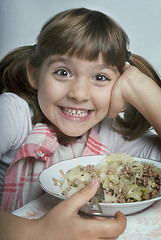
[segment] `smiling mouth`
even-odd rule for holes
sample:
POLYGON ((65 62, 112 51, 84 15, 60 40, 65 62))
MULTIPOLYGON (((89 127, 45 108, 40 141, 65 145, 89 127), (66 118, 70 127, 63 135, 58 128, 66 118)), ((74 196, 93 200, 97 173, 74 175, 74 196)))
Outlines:
POLYGON ((81 118, 89 116, 90 112, 90 110, 81 110, 69 108, 60 107, 61 111, 65 114, 69 116, 81 118))

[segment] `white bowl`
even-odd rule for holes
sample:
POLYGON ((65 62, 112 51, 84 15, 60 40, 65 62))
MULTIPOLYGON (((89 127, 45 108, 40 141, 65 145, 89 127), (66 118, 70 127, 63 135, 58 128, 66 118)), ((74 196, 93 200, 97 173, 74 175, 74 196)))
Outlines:
MULTIPOLYGON (((62 196, 61 191, 59 187, 54 185, 53 178, 60 179, 62 176, 60 172, 58 171, 62 169, 65 174, 69 169, 76 167, 77 165, 81 165, 85 166, 89 164, 93 164, 94 165, 98 164, 103 157, 106 157, 103 155, 96 155, 94 156, 89 156, 76 158, 59 162, 54 164, 40 173, 39 177, 39 181, 42 188, 47 192, 52 195, 61 199, 65 199, 63 195, 62 196)), ((99 215, 104 216, 112 216, 118 211, 120 211, 126 215, 132 214, 147 208, 148 207, 156 201, 161 199, 161 190, 160 193, 158 197, 149 200, 137 202, 127 203, 100 203, 101 209, 102 207, 102 213, 99 212, 97 207, 95 205, 92 209, 89 214, 99 215)), ((134 156, 134 160, 138 161, 142 161, 155 164, 158 168, 161 168, 161 162, 156 161, 148 159, 140 158, 135 158, 134 156)), ((82 211, 86 213, 89 204, 88 202, 85 206, 80 209, 82 211)))

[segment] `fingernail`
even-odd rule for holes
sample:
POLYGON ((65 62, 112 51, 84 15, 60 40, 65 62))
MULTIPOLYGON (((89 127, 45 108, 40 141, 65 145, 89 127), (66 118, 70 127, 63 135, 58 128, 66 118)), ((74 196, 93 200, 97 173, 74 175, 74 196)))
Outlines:
POLYGON ((97 180, 96 178, 92 178, 88 184, 90 186, 96 185, 95 184, 97 180))

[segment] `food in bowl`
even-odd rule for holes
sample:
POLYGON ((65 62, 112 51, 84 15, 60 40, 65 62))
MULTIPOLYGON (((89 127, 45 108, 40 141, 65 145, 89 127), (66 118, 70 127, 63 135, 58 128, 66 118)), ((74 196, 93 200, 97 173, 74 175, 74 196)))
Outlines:
POLYGON ((147 200, 151 199, 157 196, 160 191, 161 185, 161 169, 154 165, 154 164, 142 161, 136 161, 130 156, 124 153, 114 153, 107 156, 102 159, 99 164, 95 165, 89 164, 85 166, 79 165, 69 170, 65 173, 61 170, 60 170, 62 177, 61 179, 57 179, 53 178, 54 184, 60 187, 63 196, 67 198, 69 197, 86 185, 90 180, 91 178, 96 177, 100 180, 100 186, 98 190, 96 195, 100 203, 122 203, 135 202, 147 200))

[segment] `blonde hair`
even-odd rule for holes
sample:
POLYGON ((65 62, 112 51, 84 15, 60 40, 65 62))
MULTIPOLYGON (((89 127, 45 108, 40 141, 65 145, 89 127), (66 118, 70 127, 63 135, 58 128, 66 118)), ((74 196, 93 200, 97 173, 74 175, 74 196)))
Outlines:
MULTIPOLYGON (((51 55, 62 55, 75 56, 79 58, 92 61, 98 58, 99 53, 101 53, 106 63, 117 67, 120 73, 122 73, 126 61, 126 57, 128 54, 128 47, 129 41, 128 37, 122 28, 112 19, 103 13, 83 8, 76 9, 71 9, 59 13, 52 18, 43 26, 37 39, 37 44, 33 46, 22 47, 12 52, 3 59, 0 64, 1 93, 4 91, 8 91, 16 93, 28 101, 28 103, 33 105, 34 113, 33 123, 44 122, 45 118, 38 105, 37 98, 37 92, 29 85, 26 73, 26 61, 28 60, 32 66, 39 69, 46 58, 51 55)), ((140 114, 133 106, 127 105, 124 110, 124 119, 117 117, 116 120, 118 124, 123 130, 120 131, 123 137, 127 139, 134 139, 147 130, 150 126, 149 124, 143 116, 137 118, 138 114, 140 114), (146 127, 142 128, 140 124, 144 126, 146 122, 146 127), (134 118, 130 119, 132 115, 134 118)), ((151 76, 154 81, 159 82, 157 75, 150 65, 140 57, 133 55, 129 59, 130 64, 134 65, 146 74, 151 76)))

